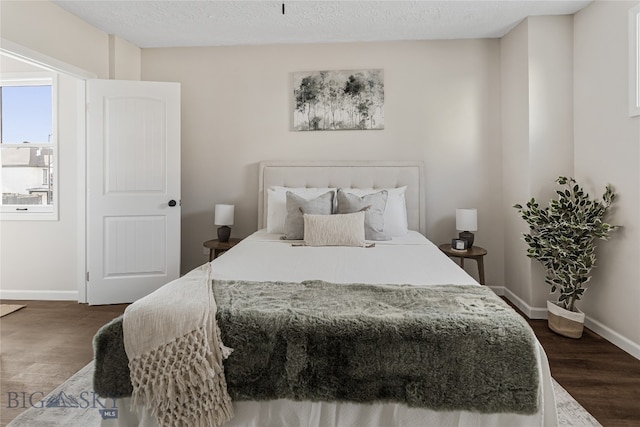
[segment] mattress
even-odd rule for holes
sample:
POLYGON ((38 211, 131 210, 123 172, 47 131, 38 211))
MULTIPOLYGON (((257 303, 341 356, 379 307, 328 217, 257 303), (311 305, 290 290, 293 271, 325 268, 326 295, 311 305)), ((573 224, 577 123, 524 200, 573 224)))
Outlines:
MULTIPOLYGON (((213 278, 223 280, 302 282, 308 280, 320 280, 336 283, 404 284, 423 286, 446 284, 480 285, 460 267, 441 252, 437 247, 418 232, 411 231, 403 237, 396 237, 389 241, 377 242, 370 248, 338 247, 301 247, 298 242, 281 240, 279 236, 261 230, 248 237, 222 256, 212 261, 213 278)), ((441 412, 420 408, 411 408, 399 403, 379 403, 365 404, 279 400, 234 402, 235 416, 228 426, 296 426, 375 426, 385 427, 397 426, 557 426, 556 409, 548 363, 544 350, 538 344, 538 365, 540 377, 539 411, 532 415, 503 413, 497 414, 481 414, 464 411, 441 412)), ((118 403, 119 419, 103 420, 103 426, 124 425, 156 426, 155 419, 143 408, 133 408, 129 411, 129 399, 120 399, 118 403)))

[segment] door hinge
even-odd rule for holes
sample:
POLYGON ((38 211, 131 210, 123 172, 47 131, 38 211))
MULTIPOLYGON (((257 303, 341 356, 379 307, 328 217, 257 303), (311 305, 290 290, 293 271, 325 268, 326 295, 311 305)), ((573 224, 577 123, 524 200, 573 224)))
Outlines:
POLYGON ((86 281, 89 282, 89 272, 86 272, 86 281))

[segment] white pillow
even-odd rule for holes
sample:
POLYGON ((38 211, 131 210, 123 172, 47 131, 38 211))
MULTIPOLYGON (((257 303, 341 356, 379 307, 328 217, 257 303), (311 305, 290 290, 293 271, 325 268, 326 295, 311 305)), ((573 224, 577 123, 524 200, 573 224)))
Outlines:
POLYGON ((280 234, 284 234, 284 226, 287 215, 286 202, 286 193, 289 191, 307 200, 316 198, 329 191, 336 191, 336 188, 294 188, 278 186, 270 186, 267 191, 267 219, 266 228, 269 233, 280 234))
POLYGON ((361 247, 365 246, 365 211, 346 214, 323 215, 303 214, 304 226, 304 237, 305 245, 310 246, 356 246, 361 247))
POLYGON ((353 194, 361 197, 365 195, 372 194, 384 190, 388 192, 387 202, 384 214, 384 220, 383 233, 390 237, 398 237, 405 236, 408 232, 408 225, 405 193, 407 186, 401 186, 403 187, 391 188, 368 189, 346 188, 341 189, 345 192, 353 194))

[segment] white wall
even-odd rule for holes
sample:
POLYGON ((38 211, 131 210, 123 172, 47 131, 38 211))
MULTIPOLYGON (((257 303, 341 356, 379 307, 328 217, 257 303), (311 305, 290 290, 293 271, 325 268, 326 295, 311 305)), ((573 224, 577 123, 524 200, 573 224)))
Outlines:
POLYGON ((109 79, 128 80, 140 80, 141 67, 141 49, 125 40, 114 35, 109 35, 109 79))
MULTIPOLYGON (((231 235, 244 237, 257 229, 257 163, 262 160, 287 159, 423 160, 426 165, 427 234, 434 242, 446 242, 455 236, 454 215, 456 207, 478 207, 479 228, 475 241, 489 251, 486 261, 487 284, 503 285, 503 243, 500 146, 500 80, 498 40, 451 41, 191 48, 165 49, 144 49, 142 53, 142 76, 144 80, 177 81, 182 83, 182 207, 183 211, 182 270, 186 271, 206 261, 201 242, 216 236, 212 210, 216 203, 235 203, 236 221, 231 235), (356 69, 360 68, 383 68, 385 83, 385 129, 380 131, 291 132, 292 71, 356 69)), ((470 273, 477 277, 474 263, 468 263, 470 273)))
POLYGON ((522 233, 527 230, 526 224, 518 218, 512 206, 530 198, 530 175, 531 167, 529 157, 529 55, 528 49, 529 21, 525 20, 501 39, 501 70, 502 98, 501 109, 503 178, 502 176, 504 223, 505 287, 511 299, 524 301, 519 306, 524 310, 523 304, 530 304, 532 299, 531 268, 531 261, 522 255, 526 253, 526 244, 521 240, 522 233))
MULTIPOLYGON (((83 130, 78 128, 78 113, 85 110, 77 98, 77 88, 78 80, 61 75, 59 80, 61 92, 59 96, 59 184, 60 206, 59 221, 5 221, 0 224, 0 297, 26 299, 63 299, 76 300, 84 294, 81 289, 84 265, 84 252, 82 231, 77 228, 84 222, 82 210, 85 203, 78 198, 78 183, 82 183, 82 172, 78 172, 78 151, 84 144, 83 130)), ((37 53, 39 58, 53 59, 94 74, 101 78, 111 78, 135 80, 140 78, 140 49, 124 40, 108 35, 48 1, 0 1, 0 37, 37 53)), ((0 71, 19 68, 27 71, 29 66, 15 64, 4 56, 0 56, 0 71)))
POLYGON ((504 173, 503 178, 505 219, 505 293, 529 316, 543 318, 546 314, 545 303, 549 293, 548 285, 544 281, 544 271, 538 263, 526 257, 526 245, 521 235, 529 229, 512 206, 517 203, 524 204, 534 196, 543 206, 555 193, 555 179, 559 176, 573 176, 573 25, 571 16, 555 16, 551 17, 531 17, 524 21, 501 40, 502 78, 502 136, 504 173))
POLYGON ((614 233, 611 240, 600 244, 598 264, 584 300, 577 305, 587 314, 587 326, 634 355, 640 358, 640 312, 637 308, 640 301, 640 252, 637 243, 640 238, 640 230, 637 224, 640 211, 640 119, 628 117, 628 89, 627 12, 636 2, 594 2, 573 17, 533 17, 525 20, 501 40, 502 102, 502 131, 505 226, 505 294, 532 317, 544 317, 548 288, 543 280, 544 272, 538 263, 525 257, 526 246, 520 238, 527 225, 513 213, 512 203, 523 203, 533 196, 543 204, 553 197, 554 179, 559 175, 573 175, 594 196, 601 196, 607 183, 613 184, 619 195, 610 222, 625 226, 614 233))
POLYGON ((66 11, 49 1, 0 1, 0 34, 2 38, 19 44, 25 47, 96 74, 100 78, 109 78, 108 35, 66 11))
POLYGON ((628 114, 628 88, 627 11, 638 2, 613 1, 609 2, 595 2, 574 16, 574 29, 575 167, 576 177, 592 195, 600 197, 606 184, 612 184, 618 195, 610 222, 624 227, 614 232, 610 240, 599 244, 598 263, 584 300, 580 306, 587 314, 589 326, 640 358, 640 245, 640 230, 638 221, 640 214, 640 117, 630 118, 628 114))
MULTIPOLYGON (((1 258, 0 279, 0 294, 1 298, 26 299, 77 299, 77 287, 78 249, 76 244, 78 219, 77 180, 77 120, 78 116, 77 79, 60 74, 57 79, 58 91, 58 143, 59 221, 0 221, 0 250, 1 258)), ((2 57, 0 72, 35 71, 39 69, 2 57)))
MULTIPOLYGON (((529 91, 530 95, 529 124, 529 151, 531 166, 530 183, 531 195, 542 201, 547 201, 554 197, 557 186, 555 179, 560 176, 570 176, 574 175, 573 159, 573 16, 568 16, 529 17, 529 91)), ((537 261, 532 268, 531 306, 536 307, 546 307, 546 301, 549 297, 549 287, 544 281, 545 271, 537 261)))

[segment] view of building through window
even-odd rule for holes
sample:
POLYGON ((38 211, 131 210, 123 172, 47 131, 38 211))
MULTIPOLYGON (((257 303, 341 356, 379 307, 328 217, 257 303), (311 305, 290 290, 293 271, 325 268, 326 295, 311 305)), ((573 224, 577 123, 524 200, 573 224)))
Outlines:
POLYGON ((51 79, 41 79, 34 81, 16 83, 3 81, 0 87, 0 109, 1 113, 0 132, 0 155, 2 170, 0 185, 2 189, 2 204, 4 213, 13 205, 13 211, 28 211, 30 206, 51 206, 54 202, 54 184, 55 148, 53 125, 53 100, 51 79))

